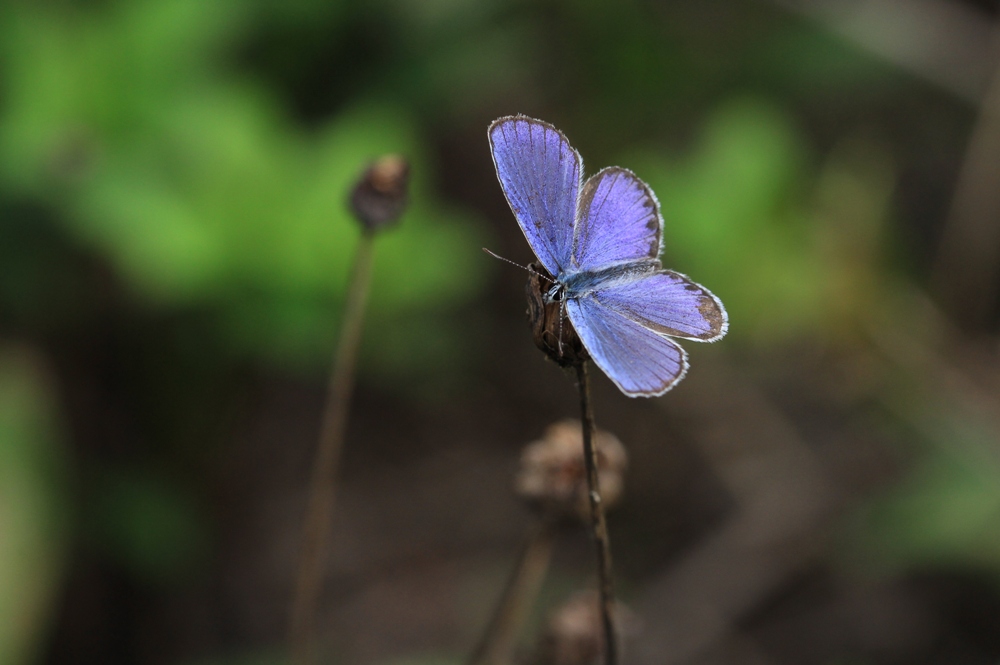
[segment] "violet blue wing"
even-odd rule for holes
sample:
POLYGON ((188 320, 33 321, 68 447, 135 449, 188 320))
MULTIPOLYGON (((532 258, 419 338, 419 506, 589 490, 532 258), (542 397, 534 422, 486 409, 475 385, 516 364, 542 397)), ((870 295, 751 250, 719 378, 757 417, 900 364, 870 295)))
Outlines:
POLYGON ((661 335, 601 304, 589 295, 567 301, 567 311, 569 318, 593 360, 627 396, 655 396, 667 392, 685 376, 688 366, 686 352, 669 338, 661 335))
POLYGON ((629 170, 618 167, 607 167, 585 181, 580 193, 576 226, 574 230, 573 258, 576 269, 583 271, 592 271, 627 262, 657 260, 661 251, 662 221, 657 200, 649 187, 629 170))
POLYGON ((664 270, 641 277, 633 281, 615 283, 594 291, 592 295, 598 303, 657 333, 696 341, 713 342, 724 336, 728 328, 727 313, 718 298, 705 288, 679 273, 664 270))
POLYGON ((569 268, 578 196, 582 174, 582 160, 562 133, 550 124, 522 116, 510 116, 493 121, 488 132, 496 171, 504 193, 518 223, 539 261, 554 276, 569 268))

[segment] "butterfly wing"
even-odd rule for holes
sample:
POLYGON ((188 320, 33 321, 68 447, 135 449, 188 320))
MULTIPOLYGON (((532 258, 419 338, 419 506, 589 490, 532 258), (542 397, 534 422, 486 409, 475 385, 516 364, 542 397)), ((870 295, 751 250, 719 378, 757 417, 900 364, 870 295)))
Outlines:
POLYGON ((601 303, 590 295, 565 301, 569 318, 592 358, 611 380, 628 396, 656 396, 668 391, 683 378, 688 366, 685 351, 672 340, 657 333, 601 303))
POLYGON ((694 282, 684 275, 671 271, 660 271, 629 282, 620 282, 606 288, 599 289, 592 294, 597 302, 633 321, 660 334, 700 341, 713 342, 724 336, 728 329, 728 315, 720 300, 706 288, 694 282))
POLYGON ((573 229, 582 174, 582 160, 562 133, 550 124, 523 116, 509 116, 493 121, 488 131, 496 171, 507 200, 534 253, 545 268, 554 276, 569 267, 573 240, 573 229))
POLYGON ((581 271, 597 270, 614 264, 644 260, 657 260, 660 254, 663 222, 655 195, 645 183, 629 170, 618 167, 610 167, 602 170, 587 180, 580 193, 572 254, 575 267, 581 271))

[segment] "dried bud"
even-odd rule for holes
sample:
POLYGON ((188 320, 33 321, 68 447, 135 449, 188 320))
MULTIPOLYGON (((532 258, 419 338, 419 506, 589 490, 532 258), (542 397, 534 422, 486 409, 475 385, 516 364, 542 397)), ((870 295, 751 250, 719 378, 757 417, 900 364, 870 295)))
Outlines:
MULTIPOLYGON (((549 616, 539 641, 533 662, 539 665, 590 665, 597 662, 603 652, 604 638, 599 595, 596 591, 582 591, 573 595, 549 616)), ((628 632, 636 622, 631 613, 618 602, 613 607, 612 617, 617 633, 628 632)))
POLYGON ((395 223, 403 212, 408 201, 409 165, 406 159, 399 155, 392 154, 381 157, 369 166, 354 188, 351 197, 351 208, 358 220, 370 231, 378 231, 395 223))
MULTIPOLYGON (((523 498, 546 515, 571 516, 586 521, 590 515, 588 491, 584 458, 581 422, 576 420, 564 420, 551 425, 541 439, 527 445, 522 453, 520 467, 516 480, 516 491, 523 498)), ((613 506, 621 496, 623 489, 623 476, 627 463, 627 455, 624 447, 614 434, 598 429, 595 433, 594 440, 598 461, 598 475, 603 505, 607 508, 613 506)))
POLYGON ((559 302, 545 302, 545 295, 552 285, 552 276, 538 263, 529 264, 531 271, 526 287, 528 306, 527 314, 536 346, 558 364, 563 367, 575 366, 589 358, 587 353, 570 320, 564 316, 563 304, 559 302))

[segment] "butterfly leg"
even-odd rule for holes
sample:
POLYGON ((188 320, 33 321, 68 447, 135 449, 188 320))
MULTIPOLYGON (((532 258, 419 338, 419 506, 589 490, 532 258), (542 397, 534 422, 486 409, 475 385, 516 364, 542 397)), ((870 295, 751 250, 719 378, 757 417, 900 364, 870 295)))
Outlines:
POLYGON ((567 316, 566 311, 566 300, 564 297, 560 303, 560 312, 558 330, 558 351, 561 357, 563 353, 562 346, 563 326, 563 322, 567 316))

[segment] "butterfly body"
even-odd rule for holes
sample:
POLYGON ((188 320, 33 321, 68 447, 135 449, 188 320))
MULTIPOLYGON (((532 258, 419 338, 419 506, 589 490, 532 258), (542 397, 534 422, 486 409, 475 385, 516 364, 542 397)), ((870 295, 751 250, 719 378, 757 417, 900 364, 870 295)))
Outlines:
POLYGON ((562 288, 564 299, 580 298, 589 295, 596 290, 623 283, 637 280, 657 272, 661 267, 658 261, 633 261, 596 270, 589 270, 567 271, 556 276, 556 285, 562 288))
POLYGON ((723 305, 711 292, 681 274, 661 268, 663 220, 653 191, 631 171, 618 167, 605 168, 584 182, 582 160, 563 134, 548 123, 523 116, 509 116, 493 122, 488 131, 497 175, 512 211, 540 263, 555 279, 543 298, 548 303, 559 302, 595 363, 629 396, 656 396, 672 388, 687 373, 687 354, 670 337, 714 342, 726 333, 729 322, 723 305))

